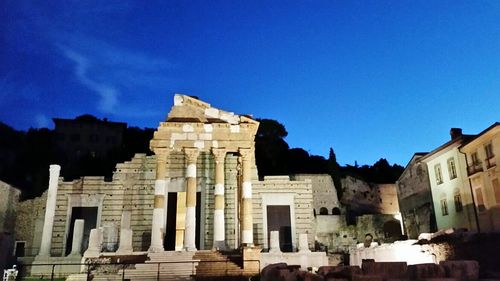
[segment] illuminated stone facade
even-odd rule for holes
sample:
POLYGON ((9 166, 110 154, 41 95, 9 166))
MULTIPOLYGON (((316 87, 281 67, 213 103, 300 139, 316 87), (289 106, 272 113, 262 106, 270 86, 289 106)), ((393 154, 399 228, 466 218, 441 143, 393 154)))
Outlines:
MULTIPOLYGON (((313 234, 313 197, 311 180, 305 179, 290 180, 288 176, 280 177, 268 177, 259 182, 254 157, 254 139, 259 123, 250 117, 237 115, 214 108, 198 99, 183 95, 175 95, 173 106, 165 122, 161 122, 150 144, 155 155, 136 154, 131 160, 117 165, 111 181, 107 181, 102 177, 84 177, 67 183, 51 171, 50 188, 39 198, 20 203, 33 209, 33 215, 20 214, 17 218, 22 221, 18 234, 31 250, 27 255, 59 257, 73 255, 73 233, 75 220, 84 219, 83 237, 74 241, 82 241, 81 253, 85 252, 89 244, 91 229, 100 229, 102 244, 102 251, 112 253, 121 249, 130 250, 129 246, 120 244, 120 236, 125 241, 131 241, 132 250, 153 253, 167 251, 194 251, 204 249, 234 249, 242 247, 268 247, 269 232, 274 228, 285 229, 284 242, 290 250, 297 250, 299 234, 313 234), (273 218, 273 212, 278 209, 288 215, 289 219, 273 218), (36 229, 37 233, 27 233, 24 229, 36 229), (54 202, 46 199, 54 195, 54 202)), ((314 235, 308 235, 308 247, 313 247, 314 235)))

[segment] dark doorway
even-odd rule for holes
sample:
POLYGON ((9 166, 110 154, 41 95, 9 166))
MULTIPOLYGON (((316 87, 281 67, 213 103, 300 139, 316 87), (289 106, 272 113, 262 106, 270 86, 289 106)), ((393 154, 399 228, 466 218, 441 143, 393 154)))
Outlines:
MULTIPOLYGON (((177 205, 177 192, 168 192, 168 202, 167 221, 164 240, 164 246, 165 250, 175 250, 176 232, 177 205)), ((200 237, 201 239, 200 231, 201 219, 201 192, 197 192, 196 197, 197 202, 196 207, 196 230, 195 242, 197 249, 200 249, 200 237)))
POLYGON ((196 227, 195 244, 197 249, 200 249, 200 237, 201 237, 200 233, 200 229, 201 223, 205 223, 201 221, 201 192, 197 192, 196 195, 196 227))
POLYGON ((267 205, 267 216, 268 238, 268 245, 270 245, 270 231, 279 231, 280 247, 281 251, 286 252, 293 252, 292 235, 290 213, 290 205, 267 205))
POLYGON ((402 234, 401 231, 401 226, 400 222, 395 220, 391 220, 384 223, 383 228, 385 236, 385 238, 389 238, 398 239, 400 238, 402 234))
POLYGON ((84 231, 82 243, 82 253, 87 249, 89 240, 90 233, 91 229, 96 228, 98 209, 98 207, 73 207, 72 209, 71 216, 70 225, 66 242, 66 246, 65 253, 67 255, 71 253, 73 236, 74 224, 76 219, 84 219, 84 231))
POLYGON ((164 241, 164 246, 165 250, 171 250, 171 251, 175 250, 175 244, 176 226, 176 222, 177 200, 177 192, 168 192, 168 200, 167 204, 168 208, 167 213, 167 222, 164 241))

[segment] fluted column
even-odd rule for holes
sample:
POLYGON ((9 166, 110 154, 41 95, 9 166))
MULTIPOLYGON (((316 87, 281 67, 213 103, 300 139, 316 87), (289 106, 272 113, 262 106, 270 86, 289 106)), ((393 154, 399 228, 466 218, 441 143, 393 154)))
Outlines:
POLYGON ((242 161, 242 187, 241 192, 242 196, 241 209, 241 242, 243 246, 253 246, 253 227, 252 204, 252 194, 251 171, 251 166, 253 155, 253 150, 249 148, 240 148, 239 151, 242 161))
POLYGON ((156 159, 157 159, 156 176, 154 194, 154 204, 152 224, 151 237, 151 242, 149 252, 157 252, 164 251, 163 241, 164 231, 163 227, 165 219, 164 213, 165 203, 165 189, 166 183, 165 179, 166 173, 166 162, 168 155, 168 149, 155 149, 156 159))
POLYGON ((196 200, 197 182, 196 177, 197 169, 196 165, 199 152, 198 148, 184 148, 187 166, 186 171, 186 217, 185 222, 184 245, 184 249, 187 251, 196 251, 196 244, 195 240, 196 234, 196 200))
POLYGON ((225 174, 224 167, 225 163, 226 149, 214 148, 212 150, 215 160, 215 182, 214 199, 215 203, 214 218, 214 229, 213 233, 214 237, 213 246, 214 249, 222 249, 226 248, 225 241, 225 228, 224 205, 224 192, 225 188, 224 184, 225 180, 225 174))
POLYGON ((50 252, 52 236, 54 219, 58 186, 58 180, 60 172, 61 167, 58 165, 50 165, 49 172, 49 185, 47 193, 46 207, 45 212, 44 223, 40 248, 38 255, 41 256, 50 256, 50 252))

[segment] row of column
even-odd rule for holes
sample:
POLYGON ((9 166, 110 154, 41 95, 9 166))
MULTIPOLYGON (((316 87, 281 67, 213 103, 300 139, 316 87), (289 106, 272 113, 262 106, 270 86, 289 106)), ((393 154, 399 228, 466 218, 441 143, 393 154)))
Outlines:
MULTIPOLYGON (((196 178, 197 170, 197 161, 200 151, 196 148, 184 148, 186 160, 186 211, 184 241, 184 249, 187 251, 196 251, 195 239, 196 235, 196 200, 197 182, 196 178)), ((166 173, 166 160, 168 156, 168 149, 156 149, 155 153, 157 156, 157 166, 155 186, 155 193, 152 228, 150 252, 154 252, 163 251, 163 227, 165 219, 164 213, 165 203, 165 191, 166 183, 165 179, 166 173)), ((253 154, 253 150, 249 148, 240 148, 239 150, 242 160, 242 175, 240 217, 241 215, 241 242, 243 246, 249 246, 253 245, 252 192, 251 175, 251 158, 253 154)), ((224 207, 225 158, 227 151, 222 148, 213 148, 212 151, 215 161, 215 179, 214 200, 215 204, 214 217, 213 247, 216 249, 225 247, 225 226, 224 207)))

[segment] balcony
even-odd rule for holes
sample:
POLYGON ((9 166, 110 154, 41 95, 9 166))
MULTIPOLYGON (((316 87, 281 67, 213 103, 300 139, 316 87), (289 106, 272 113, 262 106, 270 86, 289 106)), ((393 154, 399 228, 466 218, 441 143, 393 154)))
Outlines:
POLYGON ((478 172, 482 172, 483 170, 483 168, 481 162, 475 162, 477 163, 472 163, 471 165, 467 167, 468 176, 470 176, 478 172))
POLYGON ((496 163, 494 155, 491 156, 485 160, 487 168, 488 169, 496 166, 496 163))

